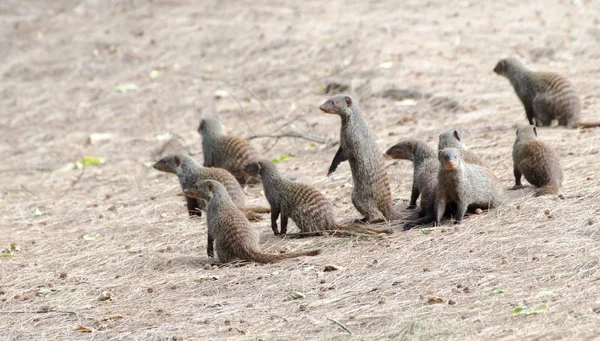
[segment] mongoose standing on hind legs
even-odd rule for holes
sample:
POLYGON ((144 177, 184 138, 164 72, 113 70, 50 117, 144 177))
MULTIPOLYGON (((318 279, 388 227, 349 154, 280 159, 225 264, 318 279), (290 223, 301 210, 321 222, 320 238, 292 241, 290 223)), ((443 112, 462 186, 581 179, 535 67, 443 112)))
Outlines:
POLYGON ((202 147, 205 167, 217 167, 226 169, 235 176, 239 183, 243 185, 249 182, 249 178, 243 171, 243 167, 248 163, 259 160, 259 154, 247 140, 238 137, 225 135, 223 128, 220 122, 215 119, 202 119, 200 123, 198 131, 202 136, 202 147))
POLYGON ((242 260, 263 263, 277 262, 284 259, 305 256, 314 256, 319 254, 321 250, 317 250, 279 254, 266 254, 261 251, 259 245, 259 238, 257 232, 251 227, 249 222, 243 214, 234 204, 221 183, 213 180, 205 180, 183 190, 185 194, 198 199, 202 199, 208 202, 206 211, 208 231, 207 244, 207 253, 209 257, 214 257, 214 244, 220 262, 225 263, 237 260, 242 260))
MULTIPOLYGON (((183 189, 190 187, 199 181, 209 179, 216 180, 224 185, 232 200, 237 207, 245 213, 249 220, 259 220, 261 216, 256 213, 267 213, 271 211, 266 207, 254 206, 246 207, 245 202, 246 198, 239 184, 233 176, 226 170, 219 168, 209 168, 200 166, 192 157, 182 154, 174 154, 165 157, 154 164, 153 168, 165 172, 176 174, 183 189)), ((188 211, 190 216, 194 215, 201 216, 201 211, 205 210, 206 204, 204 201, 186 196, 188 211)))
POLYGON ((387 150, 385 153, 394 159, 399 159, 412 160, 414 165, 412 190, 409 209, 416 207, 417 199, 421 196, 420 205, 420 219, 406 223, 403 228, 407 230, 419 225, 429 224, 434 221, 435 213, 434 214, 435 201, 438 185, 438 177, 439 162, 437 152, 423 141, 417 140, 405 140, 398 143, 387 150))
POLYGON ((436 202, 436 210, 435 224, 439 225, 447 204, 456 203, 456 219, 455 224, 460 224, 468 208, 480 208, 485 209, 497 207, 503 202, 505 197, 504 190, 500 182, 487 168, 476 165, 465 163, 461 156, 461 152, 454 148, 447 148, 439 152, 438 192, 436 202))
POLYGON ((466 138, 466 134, 462 129, 454 128, 440 134, 439 137, 438 148, 438 152, 446 148, 455 148, 461 151, 462 157, 466 163, 479 165, 484 167, 488 167, 487 163, 480 157, 469 149, 465 143, 466 138))
POLYGON ((518 189, 523 188, 520 177, 524 176, 526 180, 536 187, 536 196, 547 194, 557 194, 563 179, 563 173, 558 156, 546 145, 537 139, 537 128, 534 126, 523 126, 518 128, 516 133, 517 137, 513 146, 513 160, 514 166, 515 186, 511 189, 518 189))
POLYGON ((288 180, 282 177, 274 163, 268 160, 261 160, 247 165, 244 169, 247 174, 262 180, 265 195, 271 206, 271 212, 272 228, 275 235, 287 233, 288 218, 292 219, 303 233, 343 230, 366 233, 393 233, 388 229, 371 228, 360 226, 350 226, 338 224, 335 220, 332 206, 322 193, 309 186, 288 180), (281 212, 281 230, 278 232, 277 220, 281 212))
POLYGON ((340 115, 341 122, 340 146, 328 171, 328 175, 333 173, 341 162, 348 160, 351 168, 353 183, 352 201, 357 210, 364 216, 361 222, 372 222, 382 215, 388 220, 396 220, 401 218, 399 213, 395 208, 392 201, 388 176, 383 166, 383 161, 369 127, 358 105, 349 95, 335 95, 320 106, 320 110, 326 113, 340 115))
POLYGON ((499 61, 495 67, 494 72, 507 78, 510 82, 524 107, 528 121, 531 125, 544 126, 549 126, 555 118, 559 125, 575 128, 580 127, 587 128, 600 126, 600 123, 578 123, 581 107, 580 99, 575 89, 567 79, 557 74, 549 72, 534 72, 530 70, 515 58, 507 58, 499 61))

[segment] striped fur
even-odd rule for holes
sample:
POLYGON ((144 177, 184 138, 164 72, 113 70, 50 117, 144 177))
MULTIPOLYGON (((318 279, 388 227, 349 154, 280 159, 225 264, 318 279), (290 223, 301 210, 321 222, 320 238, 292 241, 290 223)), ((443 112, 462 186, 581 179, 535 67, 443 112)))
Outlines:
POLYGON ((383 165, 383 161, 368 124, 364 118, 358 105, 351 97, 344 95, 338 95, 331 98, 320 106, 320 110, 327 113, 340 115, 341 121, 340 148, 330 168, 331 174, 341 161, 349 160, 354 186, 352 194, 352 201, 355 207, 364 217, 363 222, 375 221, 382 216, 388 220, 396 220, 401 218, 392 201, 388 176, 383 165))
POLYGON ((319 191, 307 185, 291 181, 282 177, 275 164, 268 160, 262 160, 250 164, 245 167, 246 173, 262 180, 265 195, 271 207, 272 227, 274 234, 287 234, 287 219, 290 218, 303 233, 339 230, 351 230, 358 232, 391 233, 388 229, 371 228, 359 226, 340 225, 335 221, 333 208, 329 200, 319 191), (281 230, 278 229, 277 222, 279 213, 281 216, 281 230))
POLYGON ((280 261, 284 259, 305 256, 314 256, 319 254, 320 250, 316 250, 278 254, 267 254, 260 251, 258 233, 251 227, 249 222, 241 211, 234 204, 222 184, 213 180, 204 180, 184 190, 185 194, 192 197, 208 201, 206 214, 208 230, 207 245, 207 253, 209 257, 214 257, 214 247, 216 246, 217 256, 220 262, 225 263, 239 260, 263 263, 271 263, 280 261))
POLYGON ((238 137, 225 135, 222 125, 216 119, 203 119, 200 123, 198 131, 202 136, 202 143, 204 158, 204 167, 215 167, 224 168, 234 175, 240 184, 246 184, 249 180, 247 175, 243 171, 243 167, 249 163, 258 160, 259 154, 247 140, 238 137))
POLYGON ((509 58, 500 60, 494 70, 497 74, 505 76, 512 84, 516 93, 524 105, 525 111, 530 124, 540 126, 549 126, 554 119, 558 120, 559 125, 574 127, 578 126, 578 120, 580 115, 581 105, 579 96, 570 82, 565 78, 557 74, 548 72, 534 72, 527 69, 524 65, 514 58, 509 58))

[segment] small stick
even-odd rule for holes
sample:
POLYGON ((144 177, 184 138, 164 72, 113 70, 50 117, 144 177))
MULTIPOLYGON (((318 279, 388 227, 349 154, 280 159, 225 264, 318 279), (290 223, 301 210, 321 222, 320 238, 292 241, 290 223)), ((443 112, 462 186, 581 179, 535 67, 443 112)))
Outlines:
POLYGON ((331 318, 328 318, 326 319, 336 324, 342 328, 344 330, 350 334, 353 335, 353 332, 350 330, 343 324, 336 320, 331 318))
POLYGON ((260 138, 275 138, 277 139, 289 137, 287 138, 299 138, 322 144, 327 142, 327 140, 320 138, 316 137, 312 137, 299 134, 295 134, 292 133, 288 134, 275 135, 269 134, 260 134, 251 136, 247 138, 248 140, 260 138))

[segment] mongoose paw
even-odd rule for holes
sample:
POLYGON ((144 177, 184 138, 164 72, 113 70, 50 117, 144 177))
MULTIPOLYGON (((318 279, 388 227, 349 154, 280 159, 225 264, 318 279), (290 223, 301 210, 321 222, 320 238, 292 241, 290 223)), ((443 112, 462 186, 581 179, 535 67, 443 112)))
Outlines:
POLYGON ((366 216, 365 218, 359 219, 355 219, 354 222, 355 223, 365 224, 368 223, 368 219, 366 216))
POLYGON ((214 252, 210 251, 208 252, 207 253, 208 257, 213 258, 214 258, 214 252))
POLYGON ((403 229, 404 231, 408 231, 412 229, 412 228, 416 226, 412 223, 406 223, 403 227, 403 229))
POLYGON ((416 204, 408 204, 410 205, 406 208, 409 209, 415 209, 416 208, 416 204))
POLYGON ((459 220, 455 221, 454 222, 453 224, 455 225, 459 225, 462 224, 462 221, 457 221, 459 220))
POLYGON ((522 185, 516 185, 512 187, 511 186, 510 190, 516 190, 524 188, 524 186, 522 185))

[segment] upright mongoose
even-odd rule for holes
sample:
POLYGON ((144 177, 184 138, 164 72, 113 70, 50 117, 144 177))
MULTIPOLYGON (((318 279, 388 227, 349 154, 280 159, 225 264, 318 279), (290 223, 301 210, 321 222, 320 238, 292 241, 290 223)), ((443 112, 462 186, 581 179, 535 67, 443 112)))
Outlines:
POLYGON ((349 230, 366 233, 392 233, 390 229, 371 228, 367 227, 338 224, 335 220, 331 203, 323 194, 312 187, 283 178, 273 161, 261 160, 248 164, 244 169, 247 174, 262 180, 265 195, 271 207, 271 214, 272 228, 275 235, 287 233, 288 218, 292 219, 300 230, 305 233, 339 230, 349 230), (281 230, 278 232, 277 220, 281 212, 281 230))
POLYGON ((562 184, 563 174, 559 159, 552 149, 542 142, 537 140, 537 127, 529 125, 520 127, 517 129, 515 142, 513 146, 513 160, 514 166, 515 186, 511 189, 518 189, 523 188, 521 181, 522 174, 527 181, 536 187, 536 196, 547 194, 557 194, 562 184))
POLYGON ((454 148, 447 148, 439 152, 438 192, 436 200, 436 213, 435 222, 438 226, 442 217, 446 209, 446 205, 452 203, 456 203, 456 219, 455 224, 460 224, 468 208, 479 208, 486 209, 496 207, 502 203, 505 197, 504 190, 499 180, 491 172, 488 168, 477 165, 464 163, 460 151, 454 148))
POLYGON ((534 72, 530 70, 515 58, 507 58, 499 61, 495 67, 494 72, 505 77, 509 80, 525 109, 526 115, 531 125, 544 126, 551 126, 552 120, 557 119, 559 125, 571 127, 598 127, 600 123, 578 123, 581 107, 580 99, 574 87, 566 78, 555 73, 547 72, 534 72))
MULTIPOLYGON (((256 213, 267 213, 271 211, 266 207, 254 206, 246 207, 245 202, 246 198, 239 184, 233 176, 225 169, 202 167, 190 156, 182 154, 173 154, 165 157, 154 164, 153 167, 160 171, 176 174, 181 185, 182 189, 190 187, 199 181, 209 179, 215 180, 223 184, 227 190, 232 200, 237 207, 245 213, 249 220, 259 220, 261 216, 256 213)), ((200 200, 186 196, 187 203, 189 214, 201 216, 200 210, 205 210, 206 203, 200 200)))
POLYGON ((434 221, 435 214, 434 210, 438 184, 438 177, 439 162, 437 152, 423 141, 417 140, 403 140, 387 150, 385 153, 394 159, 412 160, 414 165, 412 190, 410 202, 408 208, 411 209, 416 207, 417 198, 421 197, 420 204, 420 219, 406 223, 403 228, 406 230, 419 225, 428 224, 434 221))
POLYGON ((328 175, 332 174, 341 162, 348 160, 350 164, 354 188, 352 194, 352 201, 357 210, 364 216, 362 222, 372 222, 382 215, 388 220, 396 220, 401 218, 392 201, 388 176, 384 167, 382 157, 377 147, 368 124, 362 114, 358 105, 349 95, 335 95, 320 106, 320 110, 326 113, 340 115, 341 122, 340 146, 328 171, 328 175))
POLYGON ((207 253, 209 257, 214 257, 214 246, 215 242, 218 260, 223 263, 239 260, 252 261, 262 263, 270 263, 279 261, 284 259, 302 256, 313 256, 319 254, 321 250, 317 250, 279 254, 267 254, 260 251, 258 235, 244 215, 233 202, 222 184, 213 180, 205 180, 195 184, 190 188, 183 189, 185 194, 194 198, 203 199, 208 202, 206 211, 208 231, 207 246, 207 253))
POLYGON ((247 140, 238 137, 225 135, 223 128, 220 122, 215 119, 201 119, 198 131, 202 136, 202 144, 205 167, 217 167, 226 169, 233 174, 240 184, 245 184, 251 182, 247 175, 243 172, 243 167, 247 164, 259 159, 259 154, 247 140))
POLYGON ((465 143, 467 134, 462 130, 457 128, 453 128, 444 132, 439 135, 438 152, 446 148, 455 148, 461 151, 463 160, 467 163, 479 165, 485 167, 489 167, 487 163, 480 157, 469 149, 465 143))

